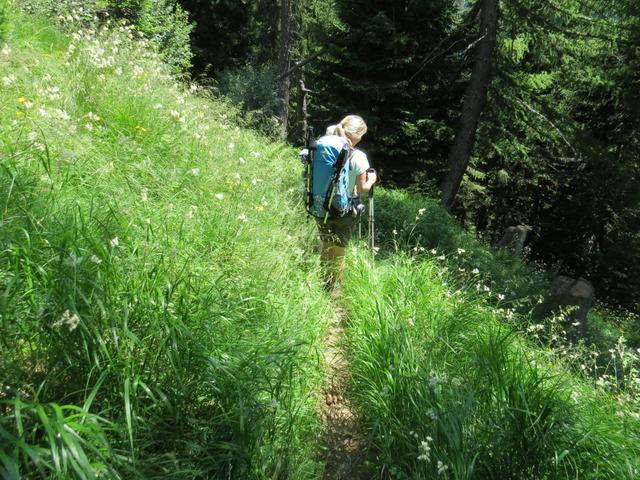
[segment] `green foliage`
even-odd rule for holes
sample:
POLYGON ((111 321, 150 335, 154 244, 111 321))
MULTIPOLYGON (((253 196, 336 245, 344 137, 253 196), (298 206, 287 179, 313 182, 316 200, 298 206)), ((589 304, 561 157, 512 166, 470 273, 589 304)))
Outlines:
POLYGON ((6 35, 8 26, 9 16, 10 9, 9 0, 0 0, 0 42, 4 39, 6 35))
POLYGON ((455 69, 442 46, 452 30, 451 18, 454 10, 451 2, 394 2, 336 1, 336 11, 344 27, 326 33, 321 42, 327 53, 312 72, 313 86, 316 101, 311 103, 312 120, 324 126, 339 121, 345 114, 354 113, 362 115, 369 126, 369 133, 365 136, 361 147, 369 154, 377 168, 382 170, 387 180, 404 184, 412 183, 422 169, 436 176, 443 167, 436 161, 442 157, 452 136, 447 110, 453 100, 449 92, 439 89, 440 83, 455 69))
MULTIPOLYGON (((506 478, 555 479, 586 478, 636 478, 638 471, 638 425, 632 420, 628 423, 613 414, 617 408, 614 402, 550 363, 544 354, 523 342, 499 322, 492 311, 481 306, 476 296, 455 288, 455 281, 436 264, 429 260, 396 255, 373 266, 368 255, 361 252, 350 258, 343 292, 344 306, 350 321, 346 332, 354 385, 352 393, 369 439, 368 463, 371 478, 443 478, 466 479, 506 478)), ((633 411, 622 408, 622 416, 632 415, 633 411)))
POLYGON ((637 107, 629 83, 636 75, 638 37, 633 35, 640 20, 636 6, 624 0, 606 3, 565 1, 553 3, 528 0, 505 5, 502 12, 496 73, 484 116, 478 134, 476 153, 470 168, 487 174, 483 177, 468 175, 459 198, 460 216, 496 241, 508 225, 525 224, 532 228, 533 236, 530 246, 536 258, 549 264, 561 264, 564 273, 586 277, 594 283, 599 297, 631 309, 638 309, 632 291, 637 290, 638 271, 635 256, 640 229, 638 218, 640 199, 636 185, 639 172, 636 159, 640 150, 637 107))
POLYGON ((275 118, 279 104, 276 92, 273 87, 276 73, 274 67, 270 65, 259 67, 248 64, 241 68, 226 70, 220 73, 217 85, 219 92, 230 99, 235 104, 241 107, 245 113, 244 117, 248 126, 258 130, 272 138, 276 138, 279 134, 279 124, 275 118))
POLYGON ((0 134, 0 222, 0 288, 4 293, 0 301, 0 468, 3 476, 53 478, 312 478, 316 471, 318 423, 312 393, 320 387, 319 359, 328 300, 319 285, 317 260, 300 256, 314 235, 292 206, 298 203, 286 192, 297 184, 291 150, 236 127, 236 107, 207 97, 200 88, 178 85, 147 41, 130 39, 131 29, 95 30, 79 24, 71 25, 76 36, 68 37, 39 20, 18 15, 8 41, 12 56, 0 58, 0 134))
POLYGON ((192 54, 190 44, 190 35, 193 27, 189 22, 188 15, 175 0, 135 0, 130 2, 115 2, 114 8, 125 9, 123 17, 132 19, 137 28, 155 43, 159 48, 165 61, 176 68, 177 72, 187 72, 191 66, 192 54))
POLYGON ((55 20, 63 23, 80 19, 84 22, 89 24, 94 23, 97 14, 104 20, 111 18, 115 20, 125 20, 135 26, 138 31, 152 41, 161 54, 163 60, 172 66, 175 74, 186 73, 190 68, 193 55, 191 51, 190 36, 193 27, 189 21, 188 15, 176 0, 143 0, 109 1, 92 0, 88 1, 80 0, 37 0, 20 0, 23 8, 30 12, 48 16, 55 20))

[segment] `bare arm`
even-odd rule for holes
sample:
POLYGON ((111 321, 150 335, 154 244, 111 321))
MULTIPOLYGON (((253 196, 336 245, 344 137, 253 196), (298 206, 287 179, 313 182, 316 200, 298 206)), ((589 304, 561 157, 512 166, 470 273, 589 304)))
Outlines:
POLYGON ((375 171, 368 171, 361 174, 356 177, 356 186, 358 195, 361 195, 365 193, 368 193, 377 180, 377 176, 375 171))

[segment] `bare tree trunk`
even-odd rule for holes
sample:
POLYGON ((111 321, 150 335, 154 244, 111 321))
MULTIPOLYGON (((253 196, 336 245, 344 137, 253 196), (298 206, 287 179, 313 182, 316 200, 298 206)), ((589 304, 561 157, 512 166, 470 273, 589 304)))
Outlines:
POLYGON ((480 32, 481 38, 478 46, 471 79, 466 91, 463 105, 461 122, 449 154, 449 171, 442 184, 442 205, 449 210, 453 204, 469 161, 474 145, 476 132, 480 116, 485 104, 489 85, 491 80, 491 73, 496 40, 497 25, 499 13, 499 0, 482 0, 480 32))
POLYGON ((279 97, 282 102, 279 113, 282 137, 285 138, 288 130, 288 120, 290 91, 290 77, 287 75, 281 76, 288 72, 291 58, 292 40, 292 30, 291 26, 292 20, 292 7, 291 0, 281 0, 280 31, 280 44, 278 60, 278 70, 281 77, 277 85, 279 97))
POLYGON ((299 140, 304 144, 306 137, 308 124, 307 101, 306 94, 310 91, 306 88, 304 70, 301 70, 298 88, 297 115, 297 128, 299 140))

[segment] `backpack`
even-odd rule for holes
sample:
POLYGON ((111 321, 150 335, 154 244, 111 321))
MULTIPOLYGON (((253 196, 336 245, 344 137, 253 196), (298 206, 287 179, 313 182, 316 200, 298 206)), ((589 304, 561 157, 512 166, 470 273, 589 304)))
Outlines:
POLYGON ((317 141, 309 140, 307 153, 303 159, 306 163, 306 204, 308 213, 317 218, 321 218, 325 221, 329 218, 340 218, 352 212, 353 207, 349 188, 350 158, 353 151, 346 139, 333 135, 320 137, 317 141))

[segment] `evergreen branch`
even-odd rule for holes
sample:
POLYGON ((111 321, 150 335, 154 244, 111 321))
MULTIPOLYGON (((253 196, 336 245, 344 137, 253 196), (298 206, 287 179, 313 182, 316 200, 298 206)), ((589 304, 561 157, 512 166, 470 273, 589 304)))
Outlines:
POLYGON ((576 149, 569 141, 560 129, 555 123, 542 113, 538 111, 522 99, 515 97, 510 97, 515 101, 525 107, 526 109, 535 114, 545 121, 557 132, 559 136, 570 149, 576 157, 579 157, 579 154, 576 149))
POLYGON ((563 34, 571 38, 596 39, 611 42, 615 42, 626 45, 632 45, 632 43, 620 38, 606 36, 592 33, 580 32, 562 27, 550 21, 541 15, 524 6, 519 0, 512 0, 513 3, 520 11, 532 24, 542 26, 552 31, 563 34))

